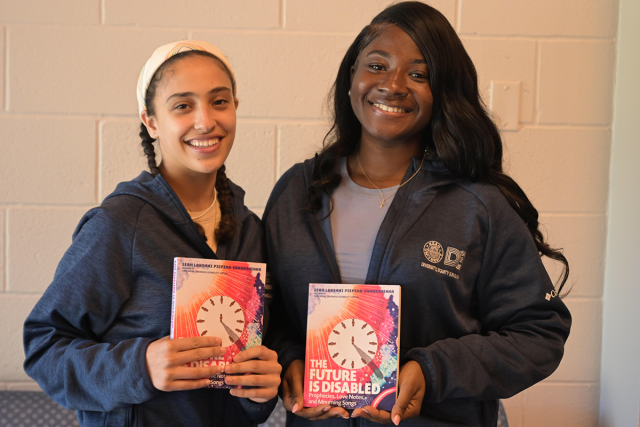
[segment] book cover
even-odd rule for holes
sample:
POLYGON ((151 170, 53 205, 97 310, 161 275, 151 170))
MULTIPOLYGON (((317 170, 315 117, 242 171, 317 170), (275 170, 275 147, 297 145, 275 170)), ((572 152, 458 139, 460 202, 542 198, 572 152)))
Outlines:
POLYGON ((362 285, 310 284, 309 293, 304 392, 304 406, 313 407, 326 403, 348 409, 353 409, 369 405, 389 412, 395 403, 398 365, 400 302, 400 286, 390 285, 362 285))
MULTIPOLYGON (((197 336, 215 336, 222 339, 222 343, 227 349, 225 356, 193 362, 187 366, 197 366, 224 365, 232 362, 233 357, 241 351, 261 344, 265 288, 266 264, 246 262, 189 258, 174 258, 174 266, 171 335, 172 339, 197 336)), ((212 388, 232 388, 224 383, 225 373, 210 378, 212 388)))

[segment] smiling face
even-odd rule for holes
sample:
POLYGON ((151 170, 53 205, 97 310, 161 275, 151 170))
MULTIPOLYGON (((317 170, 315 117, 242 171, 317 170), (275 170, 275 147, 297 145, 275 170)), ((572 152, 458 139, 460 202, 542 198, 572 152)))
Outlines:
POLYGON ((430 122, 433 104, 433 98, 428 78, 428 72, 424 57, 411 37, 396 25, 389 25, 369 44, 361 51, 352 69, 351 84, 351 104, 354 112, 362 126, 362 142, 370 141, 386 144, 404 143, 420 145, 420 136, 430 122))
POLYGON ((161 169, 172 175, 181 175, 206 174, 215 173, 224 163, 230 152, 235 138, 237 101, 234 97, 231 80, 218 61, 210 57, 198 55, 191 55, 176 61, 164 70, 153 100, 153 117, 143 113, 143 119, 151 137, 158 140, 162 155, 161 169))

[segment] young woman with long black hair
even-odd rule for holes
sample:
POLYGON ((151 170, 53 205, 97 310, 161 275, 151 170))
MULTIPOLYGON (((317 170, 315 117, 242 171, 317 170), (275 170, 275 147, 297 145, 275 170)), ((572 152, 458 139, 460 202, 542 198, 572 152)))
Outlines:
POLYGON ((420 2, 402 2, 383 10, 356 38, 341 63, 333 90, 333 126, 322 151, 314 158, 292 167, 277 183, 264 213, 269 266, 275 289, 269 340, 283 367, 283 399, 291 426, 318 425, 368 425, 372 421, 418 426, 496 426, 499 398, 509 397, 552 374, 560 362, 571 323, 570 314, 558 296, 567 280, 568 264, 561 252, 549 247, 539 229, 538 213, 519 186, 502 170, 502 139, 480 100, 475 69, 453 28, 438 11, 420 2), (398 399, 391 413, 367 407, 350 412, 338 407, 304 408, 302 398, 308 283, 364 283, 401 285, 402 297, 398 399), (541 254, 564 263, 564 272, 556 288, 543 268, 541 254))
POLYGON ((186 367, 191 362, 225 354, 220 337, 207 336, 170 340, 173 257, 182 257, 264 262, 263 234, 259 219, 243 205, 244 191, 226 178, 224 164, 235 140, 237 99, 235 78, 229 62, 215 46, 205 42, 184 40, 159 47, 144 66, 138 84, 139 115, 142 121, 140 135, 151 173, 143 171, 135 180, 122 183, 96 208, 85 214, 74 234, 73 242, 60 263, 53 281, 24 323, 25 370, 60 405, 78 411, 80 426, 252 426, 265 421, 275 404, 280 371, 276 353, 260 345, 236 354, 233 365, 186 367), (242 375, 225 377, 227 384, 253 387, 232 390, 207 388, 211 376, 223 372, 242 375), (156 163, 154 141, 163 155, 160 164, 156 163))

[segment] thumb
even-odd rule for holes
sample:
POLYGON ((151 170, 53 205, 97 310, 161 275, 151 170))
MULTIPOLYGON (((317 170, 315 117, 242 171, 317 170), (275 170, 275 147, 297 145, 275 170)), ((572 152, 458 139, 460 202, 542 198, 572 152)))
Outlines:
POLYGON ((412 396, 410 390, 406 387, 404 388, 400 388, 396 402, 393 407, 391 413, 391 419, 394 424, 397 425, 399 424, 409 406, 412 396))
POLYGON ((283 404, 293 413, 297 412, 298 410, 303 408, 303 396, 302 383, 296 379, 299 379, 295 377, 293 378, 285 378, 283 385, 283 404))

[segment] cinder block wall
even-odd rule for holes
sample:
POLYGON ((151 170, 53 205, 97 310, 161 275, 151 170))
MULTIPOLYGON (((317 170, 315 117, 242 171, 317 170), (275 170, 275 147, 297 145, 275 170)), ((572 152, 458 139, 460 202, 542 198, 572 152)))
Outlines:
MULTIPOLYGON (((0 390, 38 389, 22 370, 21 324, 50 281, 80 216, 103 199, 121 181, 135 177, 145 166, 137 135, 135 85, 139 69, 156 46, 178 39, 203 39, 218 45, 228 56, 236 71, 240 97, 238 136, 228 163, 229 175, 248 191, 248 204, 260 215, 273 185, 286 168, 314 153, 327 129, 325 99, 340 60, 356 33, 389 2, 385 0, 184 0, 179 4, 169 0, 3 0, 0 4, 0 245, 0 382, 0 390)), ((572 268, 572 294, 565 300, 573 313, 574 325, 562 365, 549 379, 506 401, 511 427, 597 425, 598 415, 605 225, 618 0, 433 0, 460 34, 477 67, 484 96, 489 102, 491 81, 520 82, 517 131, 505 132, 507 166, 538 208, 554 245, 564 247, 572 268)))

